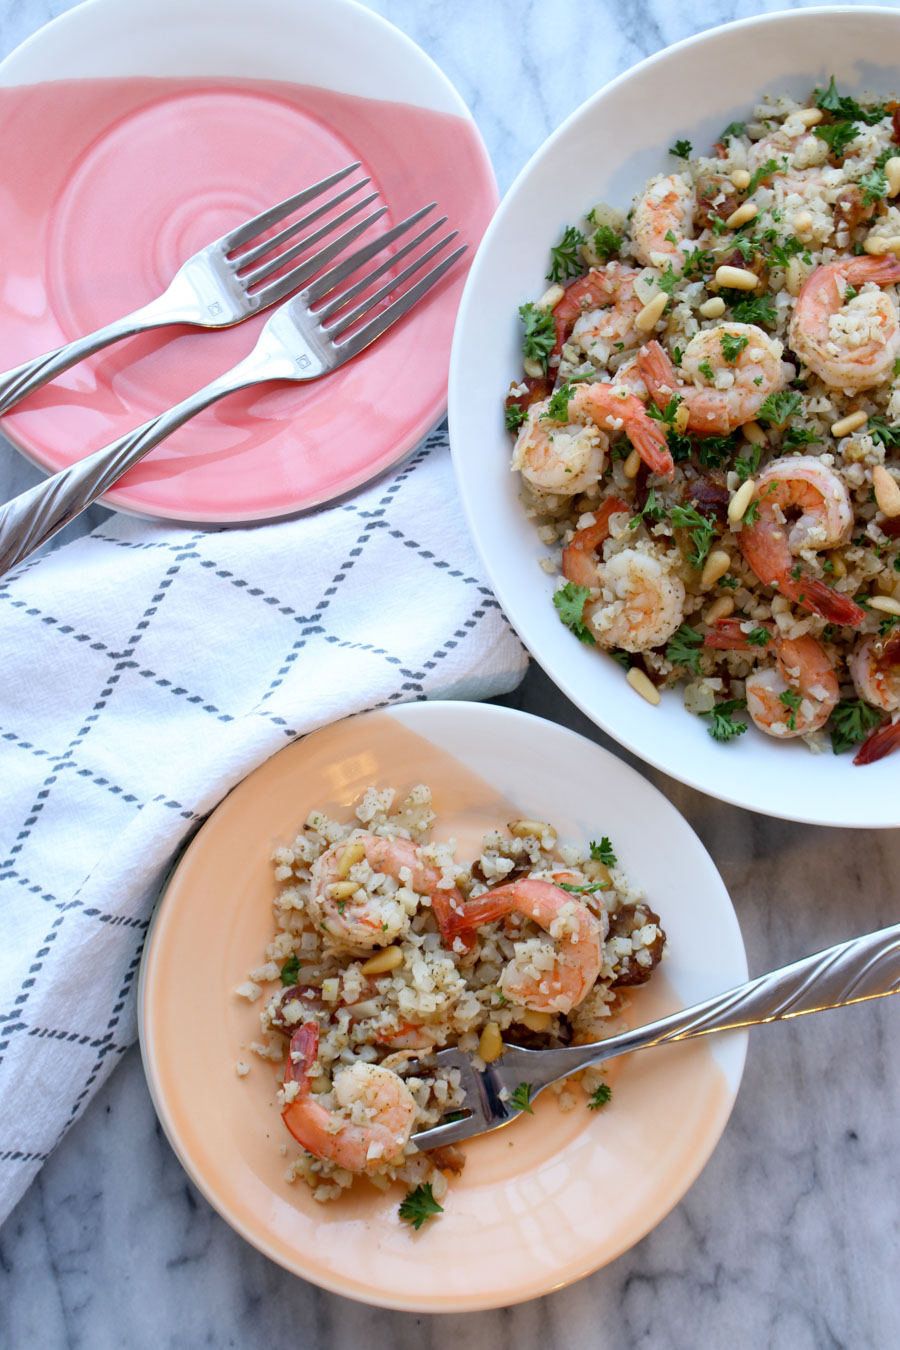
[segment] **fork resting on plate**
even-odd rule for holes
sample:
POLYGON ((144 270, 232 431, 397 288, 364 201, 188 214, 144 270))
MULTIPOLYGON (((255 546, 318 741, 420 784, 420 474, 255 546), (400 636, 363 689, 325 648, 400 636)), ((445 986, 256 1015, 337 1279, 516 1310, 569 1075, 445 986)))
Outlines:
POLYGON ((446 223, 446 216, 431 222, 356 280, 352 276, 417 225, 437 204, 432 202, 336 262, 338 256, 387 211, 383 205, 342 231, 341 226, 378 196, 371 193, 273 257, 267 255, 368 183, 366 178, 316 206, 300 220, 248 248, 249 243, 303 205, 320 196, 359 166, 353 164, 272 208, 208 246, 182 266, 165 294, 130 316, 0 377, 0 413, 82 358, 127 335, 166 324, 188 322, 207 327, 228 327, 299 291, 271 315, 251 353, 230 370, 157 417, 0 506, 0 575, 21 561, 110 488, 150 450, 195 415, 232 392, 273 380, 306 381, 331 373, 360 352, 408 312, 466 251, 466 244, 455 249, 394 299, 391 295, 448 246, 458 233, 452 230, 412 258, 398 274, 393 269, 446 223), (387 279, 375 290, 370 288, 388 273, 387 279), (309 256, 311 246, 327 241, 309 256), (309 255, 285 271, 301 255, 309 255))
POLYGON ((900 925, 895 925, 835 946, 769 973, 691 1007, 596 1043, 543 1050, 506 1046, 498 1059, 476 1069, 470 1055, 456 1048, 437 1051, 437 1066, 459 1070, 465 1097, 462 1114, 411 1136, 421 1151, 454 1143, 502 1127, 518 1117, 545 1088, 584 1068, 641 1048, 671 1043, 716 1032, 788 1018, 900 992, 900 925))

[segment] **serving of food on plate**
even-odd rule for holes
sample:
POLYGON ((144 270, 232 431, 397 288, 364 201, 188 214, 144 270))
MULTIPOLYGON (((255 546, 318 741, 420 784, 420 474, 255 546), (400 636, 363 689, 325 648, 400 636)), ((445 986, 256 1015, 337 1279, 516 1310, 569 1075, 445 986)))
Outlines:
POLYGON ((900 320, 896 288, 900 278, 900 104, 894 99, 849 96, 832 80, 803 100, 773 93, 723 129, 714 146, 675 141, 661 170, 629 202, 595 203, 550 248, 549 288, 522 307, 524 370, 505 396, 505 423, 515 439, 511 466, 521 477, 521 501, 547 551, 540 565, 559 580, 552 602, 574 637, 619 659, 634 690, 656 704, 664 687, 681 686, 685 708, 705 719, 710 736, 725 743, 754 726, 778 740, 802 738, 812 751, 857 747, 854 763, 867 765, 900 745, 900 320))

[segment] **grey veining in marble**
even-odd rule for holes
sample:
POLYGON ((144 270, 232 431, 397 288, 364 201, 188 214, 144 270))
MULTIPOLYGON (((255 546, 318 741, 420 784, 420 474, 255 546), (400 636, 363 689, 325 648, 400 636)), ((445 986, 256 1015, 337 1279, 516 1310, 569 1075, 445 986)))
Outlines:
MULTIPOLYGON (((160 1132, 134 1050, 67 1137, 0 1232, 0 1347, 89 1347, 296 1346, 311 1350, 355 1347, 451 1350, 463 1337, 472 1350, 586 1350, 744 1347, 810 1350, 900 1345, 900 1290, 896 1276, 900 1220, 900 1021, 900 1006, 886 1000, 753 1031, 742 1091, 716 1154, 680 1205, 630 1253, 568 1290, 505 1311, 439 1318, 376 1311, 319 1291, 273 1265, 229 1230, 189 1183, 160 1132)), ((692 8, 662 0, 631 4, 586 0, 369 0, 372 7, 417 40, 448 73, 474 112, 495 163, 502 192, 552 128, 605 81, 658 48, 719 22, 786 6, 745 0, 699 0, 692 8)), ((761 971, 898 918, 893 877, 900 861, 899 832, 829 831, 770 820, 722 805, 638 765, 685 813, 722 871, 740 918, 752 971, 761 971)), ((535 670, 509 702, 610 743, 535 670)), ((69 6, 65 0, 7 0, 0 13, 0 53, 69 6)), ((10 451, 1 449, 0 490, 9 494, 36 480, 38 474, 10 451)))

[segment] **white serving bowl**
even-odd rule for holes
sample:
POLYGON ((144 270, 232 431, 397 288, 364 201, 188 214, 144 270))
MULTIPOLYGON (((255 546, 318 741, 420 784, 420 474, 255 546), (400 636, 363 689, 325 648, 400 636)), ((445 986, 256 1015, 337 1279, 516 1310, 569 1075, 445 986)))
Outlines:
POLYGON ((668 691, 655 709, 633 692, 616 663, 576 640, 560 622, 550 599, 556 584, 538 565, 547 552, 518 502, 518 476, 509 472, 511 441, 503 426, 502 403, 510 381, 521 373, 521 329, 518 306, 542 294, 550 244, 595 201, 626 206, 649 177, 672 167, 666 149, 682 136, 699 148, 712 144, 726 124, 739 118, 769 90, 803 98, 834 75, 842 92, 900 94, 900 12, 883 9, 807 9, 771 14, 725 26, 682 42, 635 66, 592 97, 551 136, 515 180, 484 237, 468 279, 458 317, 451 360, 449 399, 450 435, 460 492, 474 539, 499 601, 527 647, 563 692, 603 729, 648 763, 713 796, 766 814, 826 825, 884 827, 900 825, 900 794, 896 791, 899 757, 856 768, 850 754, 813 756, 802 742, 778 742, 750 728, 739 740, 722 746, 708 736, 705 721, 685 711, 680 690, 668 691))

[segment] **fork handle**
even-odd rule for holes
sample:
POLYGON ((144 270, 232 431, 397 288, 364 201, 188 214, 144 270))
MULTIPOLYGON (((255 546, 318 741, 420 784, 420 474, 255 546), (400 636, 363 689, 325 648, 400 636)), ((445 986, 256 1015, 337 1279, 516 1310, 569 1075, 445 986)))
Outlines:
POLYGON ((558 1052, 570 1058, 562 1077, 578 1069, 634 1050, 819 1011, 900 991, 900 925, 895 925, 845 942, 759 977, 701 1003, 603 1041, 558 1052))
POLYGON ((165 412, 103 448, 65 468, 0 506, 0 576, 22 561, 113 486, 116 481, 165 438, 197 414, 228 394, 262 381, 280 377, 270 366, 266 373, 252 352, 249 357, 217 379, 165 412))

